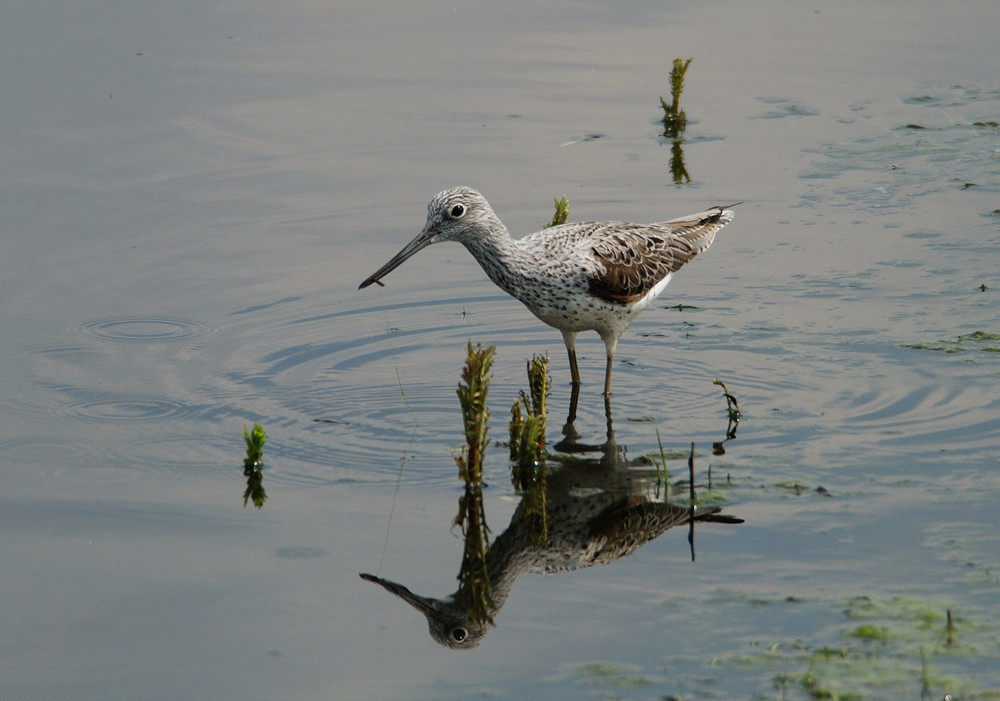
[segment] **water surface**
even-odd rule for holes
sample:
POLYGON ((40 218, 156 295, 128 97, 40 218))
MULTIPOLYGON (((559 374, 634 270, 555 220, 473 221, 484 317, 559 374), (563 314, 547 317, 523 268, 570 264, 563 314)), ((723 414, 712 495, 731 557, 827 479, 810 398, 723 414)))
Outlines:
MULTIPOLYGON (((6 66, 0 98, 0 275, 4 401, 0 434, 0 556, 4 573, 0 667, 4 697, 23 699, 617 697, 807 698, 806 675, 813 668, 823 689, 875 698, 981 698, 1000 688, 995 612, 1000 548, 995 530, 1000 430, 996 261, 1000 252, 1000 88, 992 3, 695 4, 477 3, 132 3, 93 2, 12 6, 0 11, 6 66), (732 201, 745 202, 711 249, 682 272, 620 342, 614 378, 615 438, 631 458, 696 442, 701 482, 709 468, 743 525, 700 528, 696 563, 678 527, 609 566, 519 579, 488 637, 472 652, 437 647, 418 614, 356 575, 371 571, 438 598, 455 590, 462 543, 449 528, 461 494, 450 452, 462 442, 455 390, 467 340, 498 346, 491 405, 498 439, 532 353, 552 355, 554 424, 569 407, 568 370, 560 337, 491 285, 461 246, 431 247, 390 275, 383 290, 355 288, 419 230, 430 197, 458 183, 479 188, 516 236, 549 220, 553 196, 567 195, 572 219, 662 220, 732 201), (684 95, 686 184, 674 184, 659 103, 673 58, 693 58, 684 95), (264 509, 242 506, 242 428, 259 420, 267 431, 264 509), (727 424, 718 377, 738 398, 745 418, 723 456, 710 455, 727 424), (847 635, 868 622, 892 637, 877 644, 847 635), (953 611, 957 640, 946 645, 944 615, 953 611)), ((604 441, 603 346, 594 335, 579 343, 584 384, 576 425, 585 443, 604 441)), ((502 448, 488 459, 485 510, 494 533, 502 533, 517 505, 502 448)))

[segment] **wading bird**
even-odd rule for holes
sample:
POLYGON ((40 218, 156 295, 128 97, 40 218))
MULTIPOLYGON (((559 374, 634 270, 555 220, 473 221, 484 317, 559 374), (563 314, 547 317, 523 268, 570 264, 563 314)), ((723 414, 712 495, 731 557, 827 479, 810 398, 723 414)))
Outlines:
POLYGON ((627 327, 665 288, 675 271, 710 246, 716 233, 733 219, 733 210, 717 206, 700 213, 660 223, 591 222, 556 225, 514 241, 481 193, 466 186, 441 191, 429 204, 425 228, 395 256, 359 286, 359 290, 377 282, 416 253, 435 242, 456 241, 467 247, 493 282, 520 301, 540 320, 561 331, 568 354, 573 386, 581 384, 575 349, 577 333, 588 330, 595 330, 605 343, 607 355, 604 395, 609 397, 612 366, 617 342, 627 327))

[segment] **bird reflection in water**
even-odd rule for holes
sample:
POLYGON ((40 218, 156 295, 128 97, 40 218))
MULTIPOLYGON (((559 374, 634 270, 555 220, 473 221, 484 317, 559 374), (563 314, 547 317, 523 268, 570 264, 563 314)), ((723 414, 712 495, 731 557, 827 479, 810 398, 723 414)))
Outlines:
MULTIPOLYGON (((607 440, 600 447, 578 444, 573 424, 577 396, 573 397, 569 419, 563 429, 564 438, 555 448, 561 454, 538 464, 536 473, 517 477, 520 501, 506 530, 482 553, 488 585, 486 593, 476 591, 467 572, 459 574, 460 587, 453 595, 439 599, 418 595, 402 585, 370 574, 360 574, 362 578, 380 585, 424 614, 433 640, 452 649, 472 649, 480 644, 506 601, 517 578, 524 573, 549 574, 610 563, 632 553, 674 526, 699 522, 739 524, 743 520, 723 514, 720 507, 669 504, 660 475, 648 459, 626 460, 621 449, 615 444, 609 405, 606 406, 607 440), (599 451, 601 457, 583 457, 586 452, 599 451), (540 504, 545 513, 539 518, 540 504)), ((467 488, 462 509, 482 514, 482 491, 478 486, 467 488)), ((462 566, 471 561, 467 553, 462 566)))

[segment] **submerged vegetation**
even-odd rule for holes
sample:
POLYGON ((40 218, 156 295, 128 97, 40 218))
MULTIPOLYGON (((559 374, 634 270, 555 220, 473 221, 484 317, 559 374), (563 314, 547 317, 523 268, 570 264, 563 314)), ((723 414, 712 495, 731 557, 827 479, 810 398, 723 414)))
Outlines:
MULTIPOLYGON (((826 618, 835 609, 843 609, 843 621, 850 622, 857 615, 871 616, 865 623, 838 634, 833 628, 805 637, 751 639, 742 645, 743 649, 709 661, 695 673, 675 677, 663 676, 663 669, 624 662, 593 662, 577 664, 564 674, 567 681, 588 689, 612 690, 614 698, 654 698, 667 699, 728 698, 735 679, 726 676, 737 671, 741 687, 736 697, 760 699, 809 699, 837 701, 859 701, 871 699, 925 699, 929 700, 1000 699, 1000 689, 983 686, 973 675, 953 673, 958 659, 977 661, 986 668, 997 655, 997 623, 986 611, 973 618, 958 618, 955 642, 948 644, 947 611, 940 602, 901 597, 879 600, 861 596, 846 601, 826 600, 811 603, 792 597, 774 600, 748 599, 746 605, 767 606, 776 621, 787 615, 800 622, 807 614, 802 607, 812 608, 815 615, 826 618), (641 695, 627 693, 632 688, 642 688, 641 695), (669 692, 676 685, 680 693, 669 692)), ((712 622, 703 618, 700 623, 710 627, 712 622)))
MULTIPOLYGON (((875 699, 1000 699, 1000 689, 983 686, 973 675, 955 671, 978 666, 988 669, 1000 656, 997 622, 989 610, 953 614, 948 602, 901 596, 882 598, 860 596, 844 599, 778 596, 773 599, 727 592, 727 601, 768 610, 768 632, 745 639, 738 649, 705 662, 699 674, 665 682, 681 686, 682 694, 670 695, 667 689, 655 689, 657 698, 728 698, 729 684, 737 677, 741 686, 739 697, 759 699, 820 699, 844 701, 875 699), (785 629, 798 631, 794 636, 773 632, 785 629), (803 621, 815 621, 805 632, 802 626, 803 621), (825 625, 832 617, 835 625, 825 625)), ((634 677, 652 676, 648 670, 636 665, 629 670, 634 677)), ((701 615, 699 622, 711 630, 715 614, 701 615)), ((715 623, 728 631, 731 621, 724 619, 715 623)))
POLYGON ((969 351, 992 352, 1000 352, 1000 333, 996 333, 984 331, 977 331, 961 335, 954 339, 908 344, 902 344, 903 348, 949 353, 961 353, 969 351))
MULTIPOLYGON (((858 625, 843 632, 841 641, 831 640, 810 650, 801 648, 797 654, 787 647, 789 655, 782 655, 788 663, 798 658, 807 668, 800 677, 790 675, 789 680, 798 683, 814 699, 858 699, 900 694, 913 698, 965 698, 975 687, 973 682, 948 676, 936 663, 939 659, 945 663, 955 656, 990 657, 997 655, 995 621, 991 626, 989 650, 983 647, 982 625, 962 618, 957 625, 951 610, 940 603, 901 596, 883 600, 860 596, 848 600, 843 612, 846 621, 860 621, 858 625)), ((998 698, 996 691, 984 695, 972 694, 976 698, 998 698)))

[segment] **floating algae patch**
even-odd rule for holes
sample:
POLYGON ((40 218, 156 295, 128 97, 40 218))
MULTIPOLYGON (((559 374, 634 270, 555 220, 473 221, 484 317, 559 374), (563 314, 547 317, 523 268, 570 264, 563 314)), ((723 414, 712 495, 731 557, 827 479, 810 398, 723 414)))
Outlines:
MULTIPOLYGON (((996 119, 998 92, 994 87, 981 88, 957 86, 934 93, 914 96, 895 106, 887 106, 883 103, 858 106, 859 117, 870 120, 856 139, 805 145, 803 151, 811 161, 798 175, 810 185, 802 200, 802 206, 849 206, 870 214, 891 215, 901 211, 910 211, 920 199, 958 189, 962 191, 978 186, 994 188, 995 177, 996 119)), ((779 117, 797 114, 790 104, 779 104, 777 113, 762 116, 779 117)))
MULTIPOLYGON (((779 698, 816 699, 948 698, 1000 698, 1000 689, 981 686, 988 679, 997 680, 991 672, 977 677, 976 672, 995 669, 1000 659, 1000 622, 984 611, 953 610, 948 602, 901 596, 882 598, 857 596, 841 604, 841 621, 785 640, 754 638, 732 654, 712 661, 712 667, 726 666, 743 671, 758 670, 768 676, 758 681, 780 691, 779 698)), ((828 615, 835 602, 795 600, 796 607, 786 607, 777 599, 768 606, 768 616, 779 619, 786 615, 801 621, 810 619, 810 612, 828 615)))
POLYGON ((845 633, 846 636, 871 642, 886 641, 892 636, 886 628, 868 624, 864 624, 856 628, 845 633))
POLYGON ((810 489, 809 488, 797 481, 782 481, 774 484, 775 488, 795 493, 797 496, 810 489))
POLYGON ((591 662, 572 666, 570 678, 587 687, 595 689, 616 690, 636 689, 649 686, 654 683, 654 679, 647 675, 643 674, 638 666, 611 662, 591 662))
POLYGON ((927 350, 946 353, 960 353, 974 351, 995 353, 1000 351, 1000 334, 986 331, 977 331, 959 336, 955 339, 950 339, 909 344, 901 344, 903 348, 919 350, 927 350))
POLYGON ((993 87, 986 87, 963 85, 953 85, 946 88, 943 88, 931 93, 925 93, 904 99, 902 104, 935 107, 962 107, 973 103, 995 101, 1000 100, 1000 89, 993 87))

